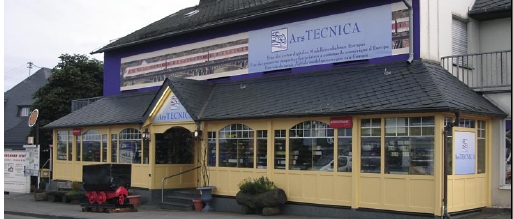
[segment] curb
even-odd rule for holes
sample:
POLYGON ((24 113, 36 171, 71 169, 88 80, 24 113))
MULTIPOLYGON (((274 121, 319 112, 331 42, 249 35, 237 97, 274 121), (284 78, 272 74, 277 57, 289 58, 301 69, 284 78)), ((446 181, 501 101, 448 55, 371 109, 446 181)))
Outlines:
POLYGON ((10 211, 4 211, 4 214, 14 215, 32 217, 42 218, 57 219, 84 219, 86 218, 74 217, 68 216, 54 215, 41 214, 33 213, 22 212, 10 211))

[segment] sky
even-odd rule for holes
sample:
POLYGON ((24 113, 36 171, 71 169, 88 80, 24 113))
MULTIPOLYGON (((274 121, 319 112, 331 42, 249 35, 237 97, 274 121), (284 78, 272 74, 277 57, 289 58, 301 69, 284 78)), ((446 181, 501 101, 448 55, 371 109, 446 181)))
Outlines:
POLYGON ((103 61, 103 53, 92 55, 90 53, 106 45, 113 40, 120 38, 182 9, 197 5, 200 0, 68 0, 4 0, 3 5, 3 32, 4 42, 3 46, 4 52, 3 56, 4 80, 3 87, 5 92, 38 70, 42 67, 51 68, 57 66, 60 54, 82 54, 103 61), (33 68, 29 70, 27 62, 33 62, 33 68))

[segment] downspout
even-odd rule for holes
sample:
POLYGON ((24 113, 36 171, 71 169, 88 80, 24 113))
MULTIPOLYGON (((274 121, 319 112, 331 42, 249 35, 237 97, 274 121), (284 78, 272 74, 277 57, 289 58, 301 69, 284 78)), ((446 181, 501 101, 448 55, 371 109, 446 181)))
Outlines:
POLYGON ((414 45, 413 40, 413 10, 412 6, 407 0, 403 0, 404 4, 407 6, 409 13, 409 57, 407 61, 409 63, 411 63, 412 62, 414 58, 413 45, 414 45))
POLYGON ((448 164, 447 153, 448 135, 453 133, 452 132, 452 128, 459 125, 460 116, 460 112, 456 112, 455 115, 455 121, 447 124, 447 125, 444 129, 443 155, 444 159, 443 158, 444 163, 443 174, 443 211, 442 218, 446 219, 450 219, 451 218, 448 212, 447 207, 447 189, 448 191, 447 184, 448 172, 449 168, 448 164))

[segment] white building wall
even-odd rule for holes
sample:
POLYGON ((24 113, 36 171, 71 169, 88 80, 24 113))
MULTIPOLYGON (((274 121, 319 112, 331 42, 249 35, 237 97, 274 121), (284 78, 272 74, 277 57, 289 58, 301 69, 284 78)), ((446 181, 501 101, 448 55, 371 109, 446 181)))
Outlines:
POLYGON ((474 1, 475 0, 453 0, 449 1, 445 0, 420 0, 420 58, 439 61, 441 57, 452 55, 452 32, 451 27, 453 15, 463 19, 468 19, 468 11, 471 7, 474 1))
POLYGON ((500 19, 488 21, 484 21, 480 22, 480 52, 491 52, 498 51, 511 50, 511 18, 503 18, 505 19, 500 19))

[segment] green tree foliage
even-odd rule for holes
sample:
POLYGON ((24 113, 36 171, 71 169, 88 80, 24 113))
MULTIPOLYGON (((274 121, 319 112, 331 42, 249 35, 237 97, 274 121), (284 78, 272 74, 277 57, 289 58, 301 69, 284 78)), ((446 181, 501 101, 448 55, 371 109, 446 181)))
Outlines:
MULTIPOLYGON (((39 109, 39 116, 37 122, 37 126, 39 126, 39 143, 41 146, 41 153, 40 157, 41 165, 49 158, 49 153, 45 153, 49 148, 49 144, 52 144, 52 130, 41 128, 46 125, 70 113, 71 113, 71 101, 74 100, 102 96, 103 88, 103 62, 95 59, 89 59, 89 56, 74 54, 76 55, 62 54, 59 58, 59 63, 53 69, 53 73, 48 79, 48 83, 37 91, 34 95, 35 102, 32 104, 31 109, 39 109)), ((36 137, 36 126, 33 126, 29 135, 36 137)))

